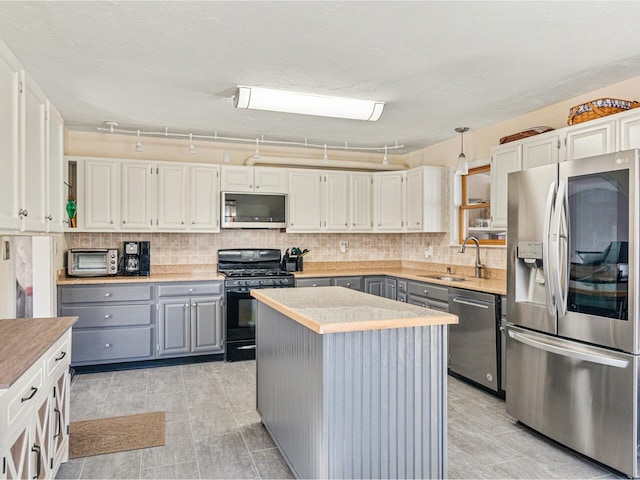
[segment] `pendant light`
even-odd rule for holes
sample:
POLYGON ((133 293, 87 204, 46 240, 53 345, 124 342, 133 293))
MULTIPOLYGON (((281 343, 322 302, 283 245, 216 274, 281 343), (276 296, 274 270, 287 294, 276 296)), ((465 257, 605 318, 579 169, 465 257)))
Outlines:
POLYGON ((143 147, 140 140, 140 130, 137 130, 137 142, 135 146, 135 151, 138 152, 143 152, 143 147))
POLYGON ((468 163, 464 154, 463 147, 463 134, 470 129, 467 127, 459 127, 454 130, 460 134, 461 138, 461 152, 458 158, 456 168, 456 174, 460 175, 464 175, 468 174, 468 163))

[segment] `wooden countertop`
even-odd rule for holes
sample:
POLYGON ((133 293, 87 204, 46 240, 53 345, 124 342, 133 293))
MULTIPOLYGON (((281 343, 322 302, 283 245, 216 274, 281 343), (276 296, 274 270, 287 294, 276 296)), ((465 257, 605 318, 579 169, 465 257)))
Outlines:
POLYGON ((255 298, 315 332, 321 334, 338 333, 439 325, 458 323, 457 316, 372 295, 342 287, 315 287, 317 288, 265 289, 251 290, 251 295, 255 298))
POLYGON ((51 318, 23 319, 0 319, 0 389, 8 388, 23 374, 31 367, 36 360, 40 357, 70 328, 76 323, 79 317, 55 317, 51 318))
MULTIPOLYGON (((502 278, 477 279, 477 278, 454 274, 454 276, 463 276, 465 281, 445 281, 429 277, 429 275, 444 275, 444 272, 424 269, 379 267, 375 268, 368 268, 365 266, 351 269, 323 269, 293 272, 296 278, 304 278, 383 275, 387 275, 405 279, 430 283, 501 295, 506 295, 506 280, 502 278)), ((221 281, 225 278, 214 270, 208 271, 200 270, 194 265, 195 272, 172 272, 154 273, 147 277, 124 276, 94 277, 67 277, 63 274, 58 276, 57 285, 70 285, 124 283, 166 282, 201 281, 221 281)), ((179 266, 184 270, 185 266, 179 266)))
POLYGON ((215 271, 207 272, 198 271, 193 273, 184 272, 174 273, 155 273, 148 276, 121 276, 123 275, 100 277, 66 277, 64 274, 57 277, 57 285, 77 285, 98 284, 121 283, 142 283, 165 282, 211 281, 224 280, 224 277, 215 271))
MULTIPOLYGON (((379 268, 373 269, 357 268, 348 270, 341 269, 329 270, 313 270, 298 272, 293 272, 296 278, 338 277, 345 276, 387 275, 405 279, 442 285, 447 286, 501 295, 506 295, 506 280, 494 278, 484 279, 464 276, 464 281, 445 281, 428 277, 431 275, 445 275, 443 271, 439 271, 403 268, 379 268)), ((454 276, 463 276, 461 275, 451 274, 454 276)))

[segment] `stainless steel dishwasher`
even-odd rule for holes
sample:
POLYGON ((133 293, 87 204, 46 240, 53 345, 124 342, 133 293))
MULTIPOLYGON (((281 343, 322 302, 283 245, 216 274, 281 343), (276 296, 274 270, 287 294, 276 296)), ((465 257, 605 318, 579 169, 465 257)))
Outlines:
POLYGON ((449 288, 449 313, 459 316, 459 324, 449 326, 449 371, 466 378, 496 392, 500 391, 499 374, 499 334, 495 295, 454 288, 449 288))

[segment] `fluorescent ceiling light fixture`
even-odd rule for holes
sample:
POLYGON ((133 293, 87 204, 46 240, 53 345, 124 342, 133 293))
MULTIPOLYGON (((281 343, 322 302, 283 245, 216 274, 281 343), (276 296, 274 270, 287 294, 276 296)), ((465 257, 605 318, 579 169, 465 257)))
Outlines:
POLYGON ((373 121, 377 121, 383 113, 384 102, 310 94, 306 93, 285 91, 259 87, 239 85, 234 96, 234 107, 282 112, 311 115, 373 121))

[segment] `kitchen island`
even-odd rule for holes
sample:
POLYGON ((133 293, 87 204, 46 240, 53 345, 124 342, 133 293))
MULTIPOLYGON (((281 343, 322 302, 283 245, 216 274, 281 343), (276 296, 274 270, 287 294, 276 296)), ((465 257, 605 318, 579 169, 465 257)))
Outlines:
POLYGON ((318 287, 311 289, 261 289, 250 292, 258 301, 257 320, 257 407, 264 423, 294 474, 299 478, 446 478, 446 385, 447 325, 458 322, 455 316, 339 287, 318 287))

